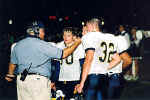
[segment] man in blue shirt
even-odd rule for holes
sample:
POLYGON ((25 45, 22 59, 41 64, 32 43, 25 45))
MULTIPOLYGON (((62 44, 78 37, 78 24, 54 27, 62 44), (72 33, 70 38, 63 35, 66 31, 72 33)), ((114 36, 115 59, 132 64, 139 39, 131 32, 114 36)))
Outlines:
POLYGON ((9 69, 8 73, 5 78, 6 80, 11 81, 14 76, 14 71, 16 67, 16 65, 18 66, 17 73, 17 88, 18 100, 50 100, 50 80, 49 80, 51 76, 51 60, 54 59, 60 59, 65 58, 71 54, 80 43, 81 42, 80 39, 76 39, 76 42, 71 46, 63 50, 55 47, 44 41, 43 41, 45 33, 44 31, 44 27, 43 23, 39 21, 34 21, 36 22, 31 23, 27 29, 28 37, 18 42, 11 52, 11 61, 9 65, 9 69), (27 77, 26 75, 27 73, 27 77))

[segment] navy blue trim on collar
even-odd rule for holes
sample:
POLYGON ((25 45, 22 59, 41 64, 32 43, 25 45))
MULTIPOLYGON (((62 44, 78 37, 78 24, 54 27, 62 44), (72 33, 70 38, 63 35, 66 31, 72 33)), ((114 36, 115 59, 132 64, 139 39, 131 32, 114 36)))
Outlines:
POLYGON ((112 54, 118 53, 117 52, 117 51, 113 51, 112 54))
POLYGON ((119 55, 124 54, 122 53, 128 52, 129 49, 125 50, 119 53, 119 55))

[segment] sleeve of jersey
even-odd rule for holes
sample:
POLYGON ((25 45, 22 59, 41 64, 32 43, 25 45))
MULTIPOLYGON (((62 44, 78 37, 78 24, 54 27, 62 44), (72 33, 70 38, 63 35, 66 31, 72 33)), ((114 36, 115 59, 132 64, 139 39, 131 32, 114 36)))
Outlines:
POLYGON ((117 50, 119 54, 123 54, 122 53, 127 51, 129 49, 130 45, 127 40, 123 37, 120 37, 116 39, 117 41, 118 46, 118 50, 117 50))
POLYGON ((83 37, 82 40, 83 50, 84 48, 85 52, 89 50, 95 50, 95 43, 93 38, 89 36, 85 36, 87 37, 83 37))
POLYGON ((57 47, 52 45, 49 43, 44 42, 39 46, 42 46, 38 49, 45 54, 47 56, 54 59, 61 59, 63 55, 63 49, 57 48, 57 47))
POLYGON ((15 48, 13 48, 11 52, 11 63, 14 64, 18 64, 18 62, 15 51, 15 48))
POLYGON ((66 48, 64 46, 64 42, 63 41, 56 44, 57 49, 58 48, 63 49, 66 48))
POLYGON ((82 45, 79 45, 78 48, 78 55, 79 59, 85 58, 85 51, 82 45))
POLYGON ((11 53, 16 45, 16 43, 12 44, 11 49, 11 53))
POLYGON ((50 45, 57 46, 57 44, 53 42, 48 42, 50 45))

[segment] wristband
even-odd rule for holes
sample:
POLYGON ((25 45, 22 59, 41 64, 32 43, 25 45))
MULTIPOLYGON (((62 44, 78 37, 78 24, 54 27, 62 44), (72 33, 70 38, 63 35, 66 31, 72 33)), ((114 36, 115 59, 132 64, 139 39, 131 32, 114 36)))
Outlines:
POLYGON ((13 78, 16 76, 12 74, 7 74, 6 77, 13 78))

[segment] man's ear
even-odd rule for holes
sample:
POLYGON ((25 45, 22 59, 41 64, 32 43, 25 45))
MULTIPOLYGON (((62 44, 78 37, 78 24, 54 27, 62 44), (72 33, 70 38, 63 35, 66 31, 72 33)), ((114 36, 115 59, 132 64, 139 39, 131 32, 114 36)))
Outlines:
POLYGON ((77 36, 73 35, 73 40, 75 41, 77 38, 77 36))

